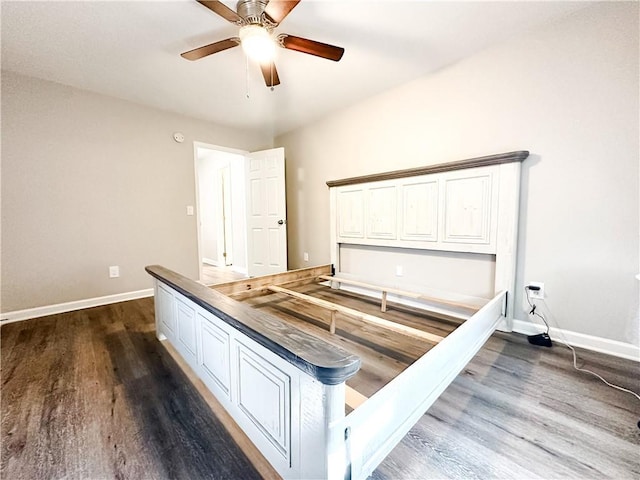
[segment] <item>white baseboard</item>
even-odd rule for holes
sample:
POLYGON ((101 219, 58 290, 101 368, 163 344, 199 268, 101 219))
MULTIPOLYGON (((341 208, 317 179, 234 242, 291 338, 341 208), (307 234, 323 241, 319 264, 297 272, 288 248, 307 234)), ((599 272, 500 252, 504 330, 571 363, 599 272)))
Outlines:
POLYGON ((153 288, 129 292, 63 303, 9 312, 0 313, 0 324, 4 324, 56 314, 79 310, 87 308, 115 303, 147 297, 153 296, 154 292, 153 288))
MULTIPOLYGON (((566 341, 572 346, 586 349, 618 357, 640 362, 640 347, 629 343, 622 342, 557 328, 551 327, 549 333, 551 339, 560 342, 566 341)), ((545 327, 528 321, 514 319, 513 324, 513 332, 529 335, 533 335, 541 333, 545 331, 545 327)))
POLYGON ((248 275, 248 269, 245 267, 237 267, 232 265, 231 268, 231 270, 237 273, 248 275))
POLYGON ((218 267, 220 266, 220 262, 217 261, 212 259, 206 258, 202 258, 202 263, 209 265, 218 267))

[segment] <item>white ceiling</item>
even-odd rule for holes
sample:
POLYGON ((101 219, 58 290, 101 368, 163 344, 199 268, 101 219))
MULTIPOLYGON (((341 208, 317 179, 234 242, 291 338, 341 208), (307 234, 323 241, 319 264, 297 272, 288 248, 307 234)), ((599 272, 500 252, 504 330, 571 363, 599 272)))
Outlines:
MULTIPOLYGON (((436 70, 494 44, 504 41, 584 7, 586 2, 504 2, 303 0, 275 31, 287 33, 344 47, 346 52, 339 63, 279 48, 276 64, 282 83, 273 92, 266 88, 257 65, 247 65, 241 49, 235 48, 192 62, 180 58, 180 52, 237 35, 237 28, 195 1, 165 2, 150 1, 12 2, 1 2, 2 68, 8 70, 235 127, 264 129, 274 135, 290 130, 333 111, 436 70)), ((235 10, 235 3, 226 1, 227 5, 235 10)))

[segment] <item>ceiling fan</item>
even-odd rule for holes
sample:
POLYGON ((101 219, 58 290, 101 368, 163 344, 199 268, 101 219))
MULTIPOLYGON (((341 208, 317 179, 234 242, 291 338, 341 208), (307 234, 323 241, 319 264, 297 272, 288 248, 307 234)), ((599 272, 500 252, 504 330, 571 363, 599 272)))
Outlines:
POLYGON ((239 0, 236 7, 237 13, 218 0, 196 0, 201 4, 230 22, 240 27, 238 36, 216 42, 182 53, 182 57, 192 61, 241 45, 247 55, 259 63, 266 85, 272 88, 281 83, 273 60, 276 46, 324 58, 335 61, 339 61, 344 53, 343 48, 295 36, 282 33, 274 37, 273 31, 296 6, 301 0, 239 0))

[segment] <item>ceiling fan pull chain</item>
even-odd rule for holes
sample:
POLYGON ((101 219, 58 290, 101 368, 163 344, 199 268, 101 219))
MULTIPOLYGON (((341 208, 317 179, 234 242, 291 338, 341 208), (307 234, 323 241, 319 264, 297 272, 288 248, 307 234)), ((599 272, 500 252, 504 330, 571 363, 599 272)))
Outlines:
POLYGON ((273 76, 274 70, 274 64, 275 63, 271 62, 270 67, 271 80, 270 85, 271 83, 271 88, 270 86, 271 91, 274 91, 274 80, 273 82, 274 74, 273 76))
POLYGON ((248 56, 245 56, 245 68, 246 88, 246 98, 248 99, 250 98, 249 89, 249 61, 248 56))

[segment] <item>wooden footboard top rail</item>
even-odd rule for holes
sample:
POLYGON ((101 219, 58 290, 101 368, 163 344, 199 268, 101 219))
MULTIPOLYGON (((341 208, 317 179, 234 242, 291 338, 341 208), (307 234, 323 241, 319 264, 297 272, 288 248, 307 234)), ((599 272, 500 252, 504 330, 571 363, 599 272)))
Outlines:
POLYGON ((501 292, 474 315, 370 398, 352 397, 352 402, 362 402, 344 420, 345 437, 348 443, 346 449, 349 454, 347 470, 352 470, 344 478, 366 479, 400 441, 481 348, 494 331, 505 313, 506 292, 501 292))
MULTIPOLYGON (((159 265, 147 266, 146 271, 155 278, 171 287, 193 302, 227 323, 261 345, 326 385, 337 385, 354 375, 360 367, 359 357, 294 328, 278 318, 267 313, 258 311, 223 294, 159 265)), ((321 271, 326 272, 328 268, 324 267, 321 271)))

